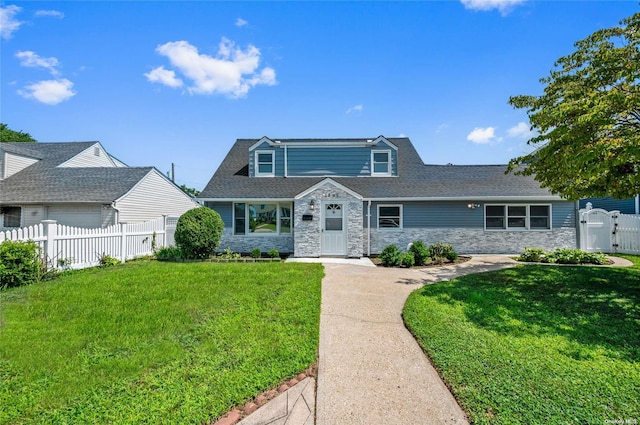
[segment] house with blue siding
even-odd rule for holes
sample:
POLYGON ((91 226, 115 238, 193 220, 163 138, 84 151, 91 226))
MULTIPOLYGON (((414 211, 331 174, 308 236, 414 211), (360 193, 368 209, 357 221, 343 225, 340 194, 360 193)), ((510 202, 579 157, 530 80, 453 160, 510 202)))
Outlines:
POLYGON ((274 248, 297 257, 359 257, 379 254, 386 245, 395 244, 404 250, 410 242, 421 240, 428 244, 439 242, 451 243, 459 253, 517 253, 528 247, 555 248, 576 246, 576 203, 566 201, 544 189, 531 177, 505 174, 506 165, 425 165, 409 138, 380 137, 367 139, 238 139, 198 198, 220 214, 225 225, 219 248, 248 253, 256 247, 264 251, 274 248))

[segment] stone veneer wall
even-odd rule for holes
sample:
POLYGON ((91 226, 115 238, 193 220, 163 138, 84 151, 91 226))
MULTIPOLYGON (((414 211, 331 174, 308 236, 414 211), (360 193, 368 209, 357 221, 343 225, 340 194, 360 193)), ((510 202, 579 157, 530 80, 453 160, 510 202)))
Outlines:
POLYGON ((294 202, 294 230, 295 234, 294 247, 294 256, 299 257, 321 257, 321 201, 329 201, 333 200, 346 202, 347 226, 347 256, 360 258, 363 254, 363 201, 340 189, 328 182, 324 186, 320 187, 294 202), (303 214, 313 214, 313 221, 307 221, 301 219, 303 214), (315 204, 315 211, 312 213, 309 208, 311 199, 315 204))
POLYGON ((293 235, 233 235, 233 228, 225 228, 222 233, 220 243, 217 252, 221 252, 228 248, 235 252, 246 253, 250 253, 252 249, 259 247, 263 253, 275 248, 281 253, 293 253, 293 235))
MULTIPOLYGON (((378 255, 384 247, 394 244, 404 251, 411 242, 421 240, 427 245, 438 242, 452 244, 455 251, 463 254, 520 253, 527 247, 538 247, 547 250, 558 248, 577 248, 576 230, 572 228, 563 228, 550 231, 486 231, 482 229, 469 229, 465 228, 441 229, 407 228, 397 231, 372 229, 371 236, 371 255, 378 255)), ((367 245, 364 249, 367 253, 367 245)))

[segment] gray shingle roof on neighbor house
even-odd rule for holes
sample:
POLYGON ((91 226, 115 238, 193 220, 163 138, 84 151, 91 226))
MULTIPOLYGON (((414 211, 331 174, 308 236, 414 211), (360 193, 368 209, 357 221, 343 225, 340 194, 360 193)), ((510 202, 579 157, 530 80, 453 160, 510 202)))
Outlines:
POLYGON ((0 204, 24 204, 69 202, 110 203, 125 194, 147 174, 151 171, 154 167, 124 167, 58 168, 58 166, 98 142, 71 142, 67 143, 0 143, 0 150, 16 154, 38 158, 41 160, 0 182, 0 204))
MULTIPOLYGON (((398 148, 398 177, 330 177, 335 181, 358 193, 366 199, 439 198, 467 198, 471 200, 475 197, 540 197, 560 199, 541 187, 532 177, 505 174, 506 165, 425 165, 411 142, 408 138, 386 138, 398 148)), ((250 178, 248 174, 249 147, 256 143, 259 139, 238 139, 200 195, 199 199, 235 199, 292 198, 327 177, 292 177, 250 178)), ((277 139, 283 142, 332 142, 351 141, 364 142, 371 139, 277 139)))

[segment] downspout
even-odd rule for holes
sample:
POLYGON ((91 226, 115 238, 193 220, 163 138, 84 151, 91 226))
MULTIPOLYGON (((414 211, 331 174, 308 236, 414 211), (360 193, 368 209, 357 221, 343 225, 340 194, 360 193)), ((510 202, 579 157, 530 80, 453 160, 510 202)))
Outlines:
POLYGON ((635 202, 635 213, 636 215, 640 214, 640 195, 639 193, 636 197, 635 202))
POLYGON ((111 207, 114 209, 115 213, 114 221, 113 225, 119 223, 119 218, 120 212, 116 207, 116 201, 114 201, 111 203, 111 207))
POLYGON ((284 146, 284 177, 288 177, 288 151, 286 143, 284 146))
POLYGON ((371 253, 371 216, 370 212, 371 206, 371 200, 368 200, 367 213, 367 256, 370 257, 371 253))

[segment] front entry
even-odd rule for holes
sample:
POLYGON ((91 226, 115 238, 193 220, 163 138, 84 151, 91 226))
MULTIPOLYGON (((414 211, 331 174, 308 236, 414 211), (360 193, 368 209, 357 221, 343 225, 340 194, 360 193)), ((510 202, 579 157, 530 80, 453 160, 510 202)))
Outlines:
POLYGON ((321 255, 347 256, 347 246, 346 241, 347 239, 345 221, 346 217, 345 208, 345 203, 336 201, 326 201, 322 203, 322 217, 321 240, 321 255))

